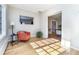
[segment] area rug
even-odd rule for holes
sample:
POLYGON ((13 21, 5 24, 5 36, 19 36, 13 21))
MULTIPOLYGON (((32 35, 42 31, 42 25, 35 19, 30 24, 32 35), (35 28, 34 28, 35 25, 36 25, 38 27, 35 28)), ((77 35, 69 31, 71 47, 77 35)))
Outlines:
POLYGON ((35 51, 36 51, 38 55, 58 55, 62 54, 65 50, 65 49, 61 47, 61 45, 60 41, 56 39, 51 38, 49 39, 41 40, 33 42, 30 43, 30 44, 35 51))

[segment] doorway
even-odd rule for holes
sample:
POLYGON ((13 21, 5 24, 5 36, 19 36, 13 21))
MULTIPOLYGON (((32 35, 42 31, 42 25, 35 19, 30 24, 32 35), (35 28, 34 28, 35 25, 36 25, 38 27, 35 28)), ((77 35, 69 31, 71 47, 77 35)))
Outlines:
POLYGON ((56 21, 52 21, 52 33, 56 33, 56 21))
POLYGON ((54 15, 48 17, 48 38, 55 38, 59 40, 61 40, 61 24, 62 26, 61 22, 62 18, 62 13, 58 13, 54 15))

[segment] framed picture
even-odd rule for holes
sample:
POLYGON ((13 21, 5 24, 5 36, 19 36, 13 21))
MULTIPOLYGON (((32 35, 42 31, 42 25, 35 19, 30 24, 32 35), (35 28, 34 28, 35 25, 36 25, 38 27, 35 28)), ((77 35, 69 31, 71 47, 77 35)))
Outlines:
POLYGON ((28 24, 33 24, 34 22, 33 21, 33 17, 25 16, 20 16, 20 23, 23 24, 21 23, 28 24))

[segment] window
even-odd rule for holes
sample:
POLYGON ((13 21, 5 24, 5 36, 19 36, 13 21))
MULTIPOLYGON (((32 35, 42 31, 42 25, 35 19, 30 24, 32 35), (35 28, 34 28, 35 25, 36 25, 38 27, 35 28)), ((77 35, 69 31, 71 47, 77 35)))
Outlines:
POLYGON ((2 32, 2 8, 0 4, 0 35, 2 32))
POLYGON ((1 42, 2 38, 6 36, 6 5, 0 5, 0 40, 1 42))

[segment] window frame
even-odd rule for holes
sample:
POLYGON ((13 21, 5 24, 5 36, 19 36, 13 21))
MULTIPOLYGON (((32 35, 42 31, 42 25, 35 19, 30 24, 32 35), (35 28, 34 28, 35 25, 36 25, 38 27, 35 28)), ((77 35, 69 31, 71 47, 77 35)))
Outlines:
POLYGON ((2 7, 2 33, 0 35, 0 42, 6 35, 6 5, 1 5, 2 7))
POLYGON ((2 34, 2 5, 0 5, 1 10, 0 11, 1 15, 0 13, 1 21, 0 19, 0 24, 1 28, 0 26, 1 30, 0 28, 0 34, 2 34))

